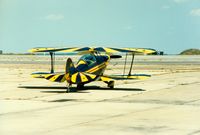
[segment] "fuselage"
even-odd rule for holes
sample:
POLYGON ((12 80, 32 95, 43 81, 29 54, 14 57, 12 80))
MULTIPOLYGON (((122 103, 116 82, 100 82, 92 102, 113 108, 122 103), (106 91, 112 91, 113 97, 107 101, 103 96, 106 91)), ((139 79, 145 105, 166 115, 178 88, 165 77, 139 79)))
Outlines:
POLYGON ((79 72, 84 72, 91 73, 97 75, 102 75, 104 73, 106 66, 107 66, 110 59, 110 56, 108 55, 98 55, 90 54, 86 54, 81 57, 77 63, 76 68, 79 72))

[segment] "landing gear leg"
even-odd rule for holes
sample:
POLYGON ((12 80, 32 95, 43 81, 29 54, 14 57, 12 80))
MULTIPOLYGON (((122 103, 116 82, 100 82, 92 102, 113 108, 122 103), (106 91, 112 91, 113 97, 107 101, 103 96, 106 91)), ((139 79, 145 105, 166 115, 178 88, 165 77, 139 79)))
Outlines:
POLYGON ((114 81, 110 81, 109 83, 108 81, 108 87, 112 89, 114 88, 114 81))
POLYGON ((70 91, 71 84, 68 84, 66 91, 66 93, 69 93, 70 91))
POLYGON ((108 86, 109 88, 113 89, 114 87, 114 81, 108 81, 110 82, 106 81, 105 82, 108 86))

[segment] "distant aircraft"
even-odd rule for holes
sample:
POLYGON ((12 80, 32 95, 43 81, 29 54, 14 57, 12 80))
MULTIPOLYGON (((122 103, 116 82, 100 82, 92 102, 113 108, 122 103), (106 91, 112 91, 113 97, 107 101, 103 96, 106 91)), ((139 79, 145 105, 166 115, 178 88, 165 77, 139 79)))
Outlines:
MULTIPOLYGON (((77 47, 67 48, 45 48, 41 47, 39 48, 34 48, 30 50, 29 51, 33 53, 42 52, 49 52, 49 53, 51 57, 51 69, 50 73, 44 72, 40 72, 32 73, 32 76, 36 78, 45 78, 48 80, 55 82, 67 82, 67 91, 65 92, 70 92, 70 88, 72 84, 76 84, 77 85, 77 89, 80 89, 84 87, 84 85, 93 81, 102 81, 106 83, 107 83, 108 87, 113 88, 114 88, 114 80, 140 79, 144 79, 150 77, 150 75, 142 74, 131 74, 134 59, 135 53, 151 54, 156 52, 157 51, 153 49, 139 48, 118 48, 98 47, 94 48, 90 47, 85 47, 81 48, 77 47), (114 53, 118 53, 120 52, 126 53, 132 55, 132 59, 130 69, 128 74, 126 76, 125 74, 121 75, 104 75, 104 72, 111 58, 112 59, 116 58, 120 58, 123 56, 119 55, 114 55, 114 53), (65 68, 65 72, 61 73, 54 73, 55 52, 78 52, 83 55, 78 61, 76 65, 74 65, 71 58, 67 59, 65 68)), ((127 57, 126 57, 125 62, 126 64, 127 58, 127 57)))

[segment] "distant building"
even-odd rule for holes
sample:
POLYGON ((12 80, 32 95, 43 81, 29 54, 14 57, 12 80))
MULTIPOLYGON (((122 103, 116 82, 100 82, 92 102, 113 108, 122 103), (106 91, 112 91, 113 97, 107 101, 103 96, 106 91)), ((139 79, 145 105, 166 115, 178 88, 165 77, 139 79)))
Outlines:
POLYGON ((164 55, 164 52, 163 51, 159 51, 159 55, 164 55))
POLYGON ((153 55, 164 55, 164 52, 162 51, 158 51, 152 54, 153 55))
POLYGON ((3 54, 3 52, 4 51, 0 50, 0 54, 3 54))

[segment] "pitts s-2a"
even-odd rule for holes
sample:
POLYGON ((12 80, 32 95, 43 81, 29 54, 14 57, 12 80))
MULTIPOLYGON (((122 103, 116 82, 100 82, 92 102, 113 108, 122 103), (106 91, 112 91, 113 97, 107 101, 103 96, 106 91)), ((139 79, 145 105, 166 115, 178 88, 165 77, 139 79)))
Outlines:
MULTIPOLYGON (((114 88, 114 80, 140 79, 142 79, 150 77, 150 75, 144 74, 131 74, 134 58, 134 57, 136 53, 150 54, 157 52, 153 49, 139 48, 118 48, 98 47, 94 48, 90 47, 84 47, 80 48, 76 47, 70 48, 45 48, 42 47, 38 48, 34 48, 30 50, 29 51, 33 53, 42 52, 49 52, 49 53, 51 57, 51 69, 50 73, 39 72, 33 73, 32 72, 32 76, 36 78, 45 78, 48 80, 55 82, 67 82, 67 92, 69 92, 72 84, 76 84, 78 89, 83 88, 85 84, 89 83, 93 81, 102 81, 106 83, 107 83, 108 87, 113 88, 114 88), (132 59, 129 72, 127 75, 123 74, 124 75, 104 75, 104 72, 111 59, 117 58, 121 58, 123 56, 119 55, 114 55, 114 53, 123 53, 130 54, 132 55, 132 59), (77 64, 74 65, 71 58, 67 59, 65 68, 65 72, 61 73, 58 73, 54 72, 55 54, 55 52, 63 52, 67 53, 72 52, 78 52, 84 55, 78 60, 77 64)), ((127 58, 127 57, 126 57, 125 62, 126 64, 127 58)))

